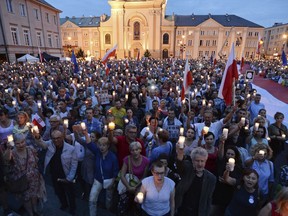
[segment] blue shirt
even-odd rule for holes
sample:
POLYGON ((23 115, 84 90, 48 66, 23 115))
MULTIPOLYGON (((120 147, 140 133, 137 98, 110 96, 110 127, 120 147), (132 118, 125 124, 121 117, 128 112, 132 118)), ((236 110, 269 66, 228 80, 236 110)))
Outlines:
POLYGON ((87 122, 89 121, 86 119, 83 120, 83 122, 85 122, 87 129, 88 133, 95 132, 95 131, 101 134, 102 134, 102 128, 101 130, 102 124, 100 121, 93 117, 91 122, 87 122))
POLYGON ((161 145, 157 147, 152 150, 151 155, 149 158, 150 161, 152 162, 156 161, 156 160, 159 156, 161 154, 165 154, 169 157, 171 155, 172 151, 172 143, 169 141, 167 141, 165 145, 161 145))
POLYGON ((88 149, 92 151, 92 152, 95 156, 96 157, 95 164, 94 178, 101 183, 103 183, 103 179, 105 179, 116 178, 118 174, 119 170, 119 168, 118 161, 116 156, 113 152, 109 151, 108 152, 106 156, 104 158, 103 156, 96 144, 91 142, 92 143, 86 144, 88 149), (101 170, 102 167, 102 172, 101 170))

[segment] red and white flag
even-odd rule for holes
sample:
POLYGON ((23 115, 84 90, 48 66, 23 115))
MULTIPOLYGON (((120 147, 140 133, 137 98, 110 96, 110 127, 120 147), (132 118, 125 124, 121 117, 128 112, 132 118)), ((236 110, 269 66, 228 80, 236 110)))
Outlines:
POLYGON ((40 47, 38 47, 39 59, 42 64, 43 61, 43 57, 41 52, 40 47))
POLYGON ((36 113, 37 114, 34 114, 32 118, 32 122, 34 126, 38 126, 39 129, 41 129, 47 125, 45 123, 40 116, 36 113))
POLYGON ((182 102, 185 98, 185 94, 188 93, 189 93, 190 86, 193 82, 192 74, 190 70, 189 69, 188 59, 186 59, 185 69, 184 71, 183 84, 181 92, 181 100, 182 102))
POLYGON ((263 41, 260 34, 258 36, 258 41, 257 45, 256 54, 260 54, 260 50, 263 43, 263 41))
POLYGON ((115 56, 117 47, 118 47, 117 43, 114 47, 109 50, 108 51, 104 56, 101 61, 102 61, 103 64, 107 64, 106 63, 109 59, 111 57, 115 56))
POLYGON ((230 105, 232 104, 233 86, 233 78, 238 79, 238 76, 237 63, 235 59, 234 48, 234 44, 233 42, 232 46, 224 72, 222 78, 221 84, 219 89, 218 96, 220 98, 225 100, 226 105, 230 105))
POLYGON ((108 76, 110 71, 110 69, 107 64, 106 62, 105 66, 105 70, 106 76, 108 76))

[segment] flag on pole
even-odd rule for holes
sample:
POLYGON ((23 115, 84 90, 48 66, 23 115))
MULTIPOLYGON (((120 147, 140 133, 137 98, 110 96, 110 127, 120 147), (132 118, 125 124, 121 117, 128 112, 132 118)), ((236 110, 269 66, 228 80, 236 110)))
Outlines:
POLYGON ((40 47, 38 47, 39 59, 42 64, 43 61, 43 57, 41 52, 40 47))
POLYGON ((285 66, 287 65, 287 59, 286 54, 284 50, 283 48, 281 57, 282 61, 282 65, 285 66))
POLYGON ((110 68, 108 64, 106 62, 105 67, 105 72, 106 76, 108 76, 110 71, 110 68))
POLYGON ((240 67, 240 71, 242 72, 244 65, 245 61, 244 63, 244 56, 242 55, 240 67))
POLYGON ((39 129, 41 129, 47 125, 45 123, 40 116, 36 113, 36 115, 35 113, 32 117, 32 122, 34 126, 38 126, 39 129))
POLYGON ((232 46, 224 72, 222 78, 221 84, 219 89, 218 96, 220 98, 225 100, 226 105, 231 105, 232 103, 233 83, 233 78, 238 79, 237 63, 235 59, 234 47, 234 43, 233 42, 232 46))
POLYGON ((117 47, 118 46, 117 43, 114 47, 107 51, 107 52, 104 56, 101 61, 102 61, 103 64, 107 64, 106 63, 110 57, 111 57, 115 56, 117 47))
POLYGON ((217 61, 215 57, 214 60, 214 68, 217 64, 217 61))
POLYGON ((190 70, 188 62, 188 58, 187 57, 186 61, 184 73, 182 89, 181 90, 181 100, 182 102, 185 98, 185 94, 190 92, 189 91, 190 86, 193 82, 192 74, 190 70))
POLYGON ((140 59, 140 50, 138 49, 137 57, 137 61, 141 60, 140 59))
POLYGON ((263 41, 260 34, 258 34, 258 40, 256 54, 260 55, 258 54, 260 54, 260 50, 263 43, 263 41))
POLYGON ((73 62, 74 66, 74 73, 78 73, 79 71, 79 67, 77 62, 76 57, 74 53, 74 50, 72 50, 71 61, 73 62))

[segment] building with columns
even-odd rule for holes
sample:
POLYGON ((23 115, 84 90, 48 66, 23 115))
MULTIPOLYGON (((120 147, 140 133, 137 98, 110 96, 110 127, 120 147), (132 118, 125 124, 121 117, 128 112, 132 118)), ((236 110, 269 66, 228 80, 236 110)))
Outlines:
POLYGON ((62 41, 65 53, 69 53, 72 48, 77 49, 82 48, 86 54, 100 58, 104 56, 106 52, 116 44, 118 44, 117 53, 117 58, 121 58, 130 57, 135 58, 139 51, 141 57, 147 49, 154 58, 167 58, 172 56, 182 58, 197 58, 214 56, 221 57, 228 55, 233 41, 236 46, 235 50, 237 59, 243 55, 247 58, 255 58, 259 35, 263 35, 264 27, 235 15, 213 15, 209 14, 205 15, 166 15, 167 0, 108 0, 111 7, 111 16, 103 15, 99 17, 82 17, 62 18, 61 23, 62 41))
POLYGON ((60 11, 45 1, 43 0, 20 0, 16 1, 10 0, 0 0, 1 5, 0 10, 0 60, 13 62, 18 58, 28 53, 35 56, 39 54, 38 47, 43 52, 60 57, 62 56, 62 47, 60 30, 59 15, 60 11))

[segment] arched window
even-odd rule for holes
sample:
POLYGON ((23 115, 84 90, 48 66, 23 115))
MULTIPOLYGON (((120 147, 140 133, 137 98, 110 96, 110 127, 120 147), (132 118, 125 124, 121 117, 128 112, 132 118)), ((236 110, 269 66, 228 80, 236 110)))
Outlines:
POLYGON ((134 40, 140 40, 140 23, 139 22, 135 22, 134 25, 134 40))
POLYGON ((169 36, 166 32, 163 36, 163 44, 169 44, 169 36))
POLYGON ((111 44, 111 38, 110 34, 106 34, 105 37, 105 44, 111 44))

